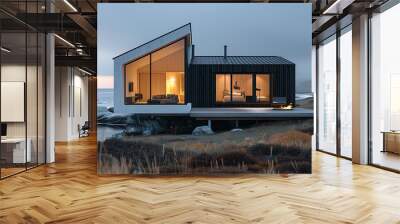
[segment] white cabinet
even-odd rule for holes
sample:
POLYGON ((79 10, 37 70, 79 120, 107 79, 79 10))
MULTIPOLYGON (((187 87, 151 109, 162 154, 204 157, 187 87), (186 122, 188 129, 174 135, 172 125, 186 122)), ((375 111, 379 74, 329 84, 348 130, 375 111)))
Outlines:
POLYGON ((20 163, 31 162, 32 160, 32 152, 31 154, 32 143, 31 139, 28 138, 26 142, 25 143, 25 138, 9 138, 5 139, 1 140, 2 147, 4 147, 9 151, 11 152, 10 155, 9 162, 11 162, 11 155, 12 153, 12 163, 20 163), (27 142, 27 146, 25 151, 25 146, 27 142))

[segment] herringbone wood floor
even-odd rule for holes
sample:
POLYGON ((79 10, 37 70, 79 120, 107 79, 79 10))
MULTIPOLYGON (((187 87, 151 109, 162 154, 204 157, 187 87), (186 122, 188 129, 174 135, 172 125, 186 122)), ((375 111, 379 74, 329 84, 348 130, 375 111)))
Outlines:
POLYGON ((67 144, 58 144, 55 164, 40 167, 22 174, 0 181, 0 223, 173 223, 381 223, 400 223, 400 175, 371 167, 354 165, 348 161, 317 152, 313 154, 313 175, 265 176, 248 176, 219 178, 215 177, 152 178, 119 176, 107 177, 99 177, 96 173, 96 143, 94 137, 67 144))

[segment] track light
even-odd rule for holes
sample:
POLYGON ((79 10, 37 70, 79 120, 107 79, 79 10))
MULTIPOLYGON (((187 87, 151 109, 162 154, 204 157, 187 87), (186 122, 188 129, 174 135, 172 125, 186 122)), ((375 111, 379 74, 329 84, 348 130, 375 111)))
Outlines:
POLYGON ((78 67, 78 70, 90 76, 93 75, 93 74, 85 70, 78 67))
POLYGON ((64 3, 68 5, 74 12, 78 12, 78 11, 68 0, 64 0, 64 3))
POLYGON ((73 48, 75 48, 75 45, 68 41, 62 37, 56 34, 54 34, 55 36, 56 37, 60 40, 64 42, 66 44, 73 48))
POLYGON ((322 14, 330 14, 332 10, 336 8, 340 1, 341 0, 337 0, 325 10, 324 11, 322 14))
POLYGON ((4 47, 1 47, 1 49, 0 47, 1 51, 3 51, 7 53, 10 53, 12 51, 4 47))
POLYGON ((342 14, 344 9, 346 8, 354 2, 356 1, 354 0, 337 0, 327 8, 322 14, 327 15, 332 14, 330 15, 335 15, 342 14))

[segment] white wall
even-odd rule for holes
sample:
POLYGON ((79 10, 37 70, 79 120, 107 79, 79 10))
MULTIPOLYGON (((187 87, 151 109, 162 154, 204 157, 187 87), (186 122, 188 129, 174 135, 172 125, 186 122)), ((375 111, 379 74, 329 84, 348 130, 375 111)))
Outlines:
POLYGON ((68 74, 69 69, 66 67, 56 67, 55 70, 55 128, 55 141, 67 141, 68 139, 69 127, 68 123, 69 113, 69 102, 68 104, 69 96, 69 90, 68 90, 70 83, 70 78, 68 74))
POLYGON ((78 125, 83 125, 85 121, 88 121, 88 78, 81 72, 75 68, 69 67, 56 67, 55 94, 55 141, 68 141, 79 138, 78 125), (80 114, 80 104, 82 112, 80 114))
POLYGON ((74 84, 74 90, 72 98, 74 99, 72 111, 71 128, 71 132, 72 138, 76 138, 79 137, 79 134, 77 126, 79 125, 82 126, 88 119, 88 78, 86 77, 81 76, 82 73, 76 75, 76 69, 75 72, 73 86, 74 84))
MULTIPOLYGON (((4 82, 10 81, 11 82, 22 82, 26 83, 26 70, 29 75, 36 72, 36 67, 17 64, 3 64, 1 67, 1 81, 4 82)), ((27 88, 27 115, 28 125, 28 138, 30 133, 34 132, 34 130, 36 134, 36 122, 37 118, 36 112, 37 103, 36 94, 36 88, 27 88)), ((10 137, 25 137, 25 130, 26 122, 7 122, 7 135, 10 137)), ((29 86, 36 86, 36 80, 31 80, 31 78, 28 82, 29 86)), ((7 110, 7 108, 1 108, 1 110, 7 110)), ((24 110, 24 108, 21 109, 24 110)))
MULTIPOLYGON (((1 66, 1 81, 14 81, 25 82, 26 68, 24 63, 23 65, 17 64, 6 64, 1 66)), ((25 137, 25 131, 26 123, 24 122, 10 122, 8 123, 7 124, 7 137, 25 137)), ((6 110, 6 108, 1 108, 1 110, 6 110)))
MULTIPOLYGON (((21 82, 26 83, 25 77, 26 73, 26 68, 24 63, 24 65, 14 64, 3 64, 1 67, 1 81, 4 82, 21 82)), ((25 122, 7 122, 7 131, 8 137, 25 137, 25 122)), ((3 114, 8 108, 1 108, 3 114)), ((22 113, 24 113, 24 107, 22 107, 22 113)), ((28 67, 28 71, 29 70, 33 68, 28 67)), ((6 96, 2 96, 2 98, 4 97, 6 96)))

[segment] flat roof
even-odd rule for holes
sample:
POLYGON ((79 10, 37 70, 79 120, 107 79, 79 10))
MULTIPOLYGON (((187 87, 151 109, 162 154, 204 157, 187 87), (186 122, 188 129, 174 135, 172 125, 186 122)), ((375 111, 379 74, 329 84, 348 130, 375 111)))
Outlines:
POLYGON ((266 64, 273 65, 290 64, 294 64, 294 63, 282 57, 278 56, 226 56, 228 57, 220 56, 194 56, 191 63, 192 64, 216 65, 226 64, 231 65, 262 65, 266 64))

